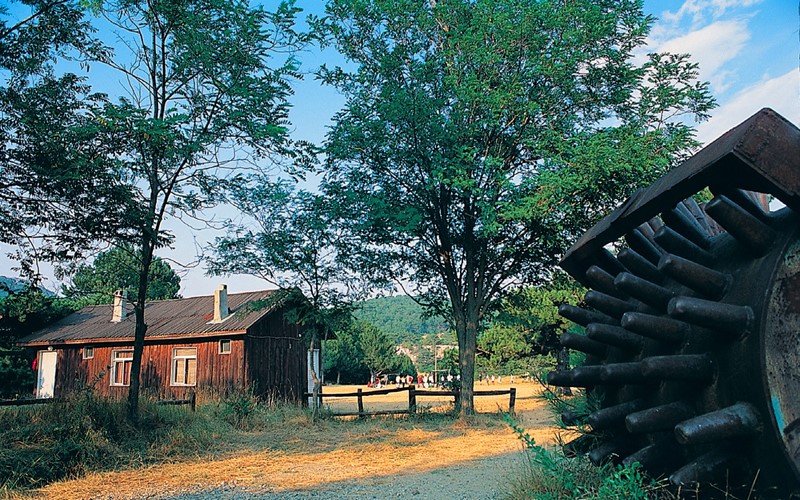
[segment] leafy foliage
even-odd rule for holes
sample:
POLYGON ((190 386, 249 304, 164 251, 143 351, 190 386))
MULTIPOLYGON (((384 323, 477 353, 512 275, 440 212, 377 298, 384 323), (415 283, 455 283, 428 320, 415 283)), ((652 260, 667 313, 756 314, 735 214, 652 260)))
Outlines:
POLYGON ((14 257, 24 275, 33 279, 39 279, 38 262, 43 259, 57 262, 68 267, 99 239, 124 237, 129 217, 136 213, 129 203, 129 189, 120 180, 119 171, 114 164, 118 143, 107 136, 94 118, 107 102, 106 96, 93 93, 83 78, 71 73, 56 75, 54 61, 74 58, 101 57, 106 50, 93 36, 93 30, 85 17, 83 3, 76 0, 37 0, 21 2, 12 9, 10 5, 0 7, 0 70, 4 79, 0 86, 0 218, 5 222, 0 241, 15 245, 14 257), (18 19, 12 13, 21 13, 18 19))
POLYGON ((352 322, 346 327, 336 332, 336 339, 327 341, 325 345, 325 362, 324 369, 330 380, 335 375, 336 382, 362 383, 377 376, 390 373, 405 375, 416 375, 416 369, 408 356, 396 354, 394 344, 385 333, 374 325, 362 320, 352 322))
POLYGON ((620 465, 616 466, 610 463, 600 468, 593 466, 585 455, 572 458, 568 458, 558 450, 552 450, 537 444, 533 438, 509 415, 505 413, 504 418, 524 444, 530 465, 525 475, 512 484, 511 498, 542 499, 626 498, 639 499, 675 498, 665 486, 652 480, 643 473, 638 463, 628 467, 620 465))
MULTIPOLYGON (((72 278, 72 285, 62 285, 62 293, 66 298, 76 300, 83 304, 109 304, 113 302, 113 295, 116 290, 124 289, 131 298, 137 295, 139 287, 139 271, 141 267, 141 256, 130 246, 122 246, 100 253, 91 265, 80 265, 72 278)), ((161 300, 179 298, 180 278, 166 261, 156 257, 151 264, 148 277, 147 300, 161 300)))
POLYGON ((421 336, 438 333, 449 328, 446 322, 443 318, 437 316, 427 317, 423 308, 410 297, 399 295, 400 296, 381 297, 370 299, 357 303, 353 314, 357 319, 370 322, 390 336, 395 343, 409 345, 417 344, 421 336))
POLYGON ((451 323, 458 337, 465 414, 471 412, 477 333, 511 286, 546 282, 557 258, 586 228, 637 187, 662 174, 695 147, 692 128, 679 119, 685 115, 703 119, 713 104, 705 83, 698 82, 696 68, 686 56, 656 55, 637 68, 632 62, 633 51, 643 45, 652 19, 644 15, 640 1, 628 0, 530 2, 526 0, 361 1, 333 0, 315 26, 352 64, 347 68, 321 68, 320 77, 346 94, 347 104, 336 116, 325 146, 326 168, 323 190, 330 199, 338 200, 337 213, 354 242, 361 261, 403 286, 451 323))
POLYGON ((8 290, 8 294, 0 300, 0 398, 13 398, 32 394, 36 373, 31 369, 32 355, 24 349, 15 345, 16 341, 75 311, 75 304, 70 301, 58 298, 50 294, 45 293, 37 287, 28 286, 20 290, 8 290))

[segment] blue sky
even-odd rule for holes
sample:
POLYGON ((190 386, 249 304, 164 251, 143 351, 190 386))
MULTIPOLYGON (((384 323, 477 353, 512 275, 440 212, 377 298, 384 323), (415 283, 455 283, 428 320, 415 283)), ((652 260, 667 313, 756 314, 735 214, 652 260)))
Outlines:
MULTIPOLYGON (((658 18, 648 38, 647 51, 689 52, 700 65, 700 76, 711 83, 711 90, 719 105, 711 114, 711 119, 698 125, 698 138, 707 144, 763 107, 771 107, 794 123, 800 125, 800 73, 797 60, 800 54, 798 1, 786 0, 646 0, 645 12, 658 18)), ((310 74, 305 80, 296 82, 292 117, 294 137, 320 143, 332 116, 345 102, 333 89, 321 87, 310 74)), ((232 293, 269 287, 262 281, 250 276, 206 277, 201 267, 183 271, 182 296, 210 295, 220 282, 227 282, 232 293)), ((213 234, 194 234, 186 228, 175 225, 176 247, 160 254, 180 262, 191 262, 198 247, 213 238, 213 234)), ((338 59, 335 53, 310 52, 301 55, 302 68, 309 73, 323 62, 338 59)), ((318 0, 298 0, 297 4, 306 11, 318 14, 322 13, 322 2, 318 0)), ((15 275, 10 269, 14 264, 4 259, 0 261, 0 274, 15 275)), ((56 289, 56 284, 51 282, 49 287, 56 289)))

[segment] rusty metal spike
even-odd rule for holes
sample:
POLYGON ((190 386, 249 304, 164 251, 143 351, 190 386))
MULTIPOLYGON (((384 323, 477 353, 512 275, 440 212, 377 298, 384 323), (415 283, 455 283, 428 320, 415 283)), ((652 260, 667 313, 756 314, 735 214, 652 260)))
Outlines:
POLYGON ((642 371, 645 376, 659 378, 663 380, 685 380, 709 382, 714 378, 715 372, 715 365, 710 355, 706 354, 688 354, 682 355, 655 356, 642 359, 642 371))
POLYGON ((629 467, 638 462, 652 477, 656 477, 664 472, 673 470, 680 462, 680 450, 676 443, 669 441, 661 441, 645 447, 631 454, 622 461, 623 466, 629 467))
POLYGON ((754 311, 748 306, 740 306, 695 298, 687 297, 676 297, 669 302, 668 313, 671 317, 696 325, 708 328, 728 335, 735 338, 740 338, 749 333, 755 324, 754 311))
POLYGON ((633 249, 628 248, 621 251, 618 255, 619 261, 634 274, 653 283, 659 284, 663 281, 664 277, 655 265, 642 256, 633 249))
POLYGON ((572 410, 566 410, 559 415, 563 424, 567 426, 573 426, 578 425, 583 423, 588 415, 584 412, 579 412, 572 410))
POLYGON ((608 295, 623 299, 629 298, 626 294, 618 290, 614 284, 614 277, 606 271, 598 266, 591 265, 586 272, 586 277, 593 288, 608 295))
POLYGON ((626 363, 611 363, 604 365, 601 374, 601 380, 607 384, 644 384, 650 381, 643 375, 641 362, 628 362, 626 363))
POLYGON ((562 346, 602 358, 607 355, 608 347, 607 345, 588 338, 584 335, 566 332, 560 336, 560 342, 562 346))
POLYGON ((553 386, 560 387, 573 387, 573 375, 571 370, 566 370, 564 371, 551 371, 547 373, 546 379, 546 383, 553 386))
POLYGON ((684 211, 679 208, 683 205, 679 203, 677 207, 662 214, 662 218, 667 226, 674 230, 699 247, 705 250, 709 249, 711 245, 708 235, 697 223, 694 218, 689 212, 688 216, 684 211))
POLYGON ((653 307, 659 311, 666 312, 669 302, 675 295, 672 291, 627 272, 619 274, 615 279, 614 283, 617 288, 644 303, 653 307))
POLYGON ((611 345, 627 351, 637 352, 641 350, 644 344, 644 337, 630 332, 620 327, 595 323, 591 323, 586 330, 587 336, 591 339, 611 345))
POLYGON ((654 235, 660 228, 664 226, 664 225, 660 218, 656 217, 652 217, 654 218, 649 219, 647 223, 653 231, 654 235))
POLYGON ((589 290, 584 297, 586 304, 593 308, 614 318, 619 319, 627 312, 635 309, 636 305, 612 296, 593 290, 589 290))
POLYGON ((722 448, 711 451, 701 456, 673 473, 669 478, 670 483, 676 487, 689 487, 694 488, 701 482, 709 482, 716 478, 720 477, 727 471, 733 468, 737 468, 740 461, 733 452, 727 449, 722 448))
POLYGON ((621 462, 622 458, 628 455, 637 448, 636 443, 628 436, 621 436, 602 442, 588 453, 588 457, 594 465, 599 466, 609 462, 617 463, 621 462))
POLYGON ((636 231, 639 231, 643 237, 652 243, 654 235, 654 231, 651 226, 647 223, 643 223, 636 228, 636 231))
POLYGON ((752 195, 754 193, 750 191, 744 191, 740 189, 722 191, 712 190, 715 196, 715 197, 724 196, 736 205, 743 209, 761 221, 765 223, 769 224, 771 220, 771 216, 759 203, 752 195))
POLYGON ((566 457, 570 458, 587 453, 591 448, 595 447, 598 441, 598 436, 591 434, 584 434, 565 444, 562 449, 566 457))
POLYGON ((759 412, 752 404, 745 402, 739 402, 728 407, 683 421, 675 426, 675 436, 679 443, 686 445, 693 445, 714 442, 732 438, 742 438, 759 434, 763 429, 759 412))
POLYGON ((561 304, 558 309, 559 315, 574 322, 582 326, 586 326, 591 323, 618 324, 618 321, 602 313, 591 311, 575 306, 568 304, 561 304))
POLYGON ((741 207, 734 203, 726 196, 720 195, 706 205, 706 212, 754 256, 763 256, 770 248, 777 235, 776 231, 741 207))
POLYGON ((732 283, 732 277, 728 274, 722 273, 697 263, 672 254, 665 254, 658 265, 658 269, 674 280, 711 299, 719 299, 726 293, 732 283))
POLYGON ((631 248, 655 265, 659 260, 663 252, 647 237, 643 233, 640 229, 635 229, 627 234, 626 234, 625 239, 629 246, 631 248))
POLYGON ((624 315, 621 321, 622 327, 629 331, 663 342, 674 343, 681 343, 687 338, 690 332, 690 326, 683 322, 670 318, 635 312, 629 312, 624 315))
POLYGON ((694 410, 688 402, 683 401, 679 401, 654 407, 630 414, 626 417, 625 424, 628 431, 634 434, 638 434, 673 430, 675 425, 694 416, 695 414, 694 410))
POLYGON ((682 205, 686 210, 686 211, 695 221, 702 228, 704 232, 710 236, 714 236, 715 235, 714 231, 708 222, 708 219, 703 210, 694 199, 690 197, 683 201, 682 205))
POLYGON ((616 275, 627 270, 608 249, 604 248, 597 252, 594 261, 602 268, 611 274, 616 275))
POLYGON ((594 412, 588 416, 587 421, 593 430, 599 430, 606 429, 623 424, 626 416, 631 413, 641 410, 646 405, 642 399, 637 399, 601 409, 594 412))
POLYGON ((655 236, 655 240, 657 244, 668 252, 676 254, 693 261, 706 265, 711 265, 713 262, 713 256, 707 251, 666 225, 656 232, 655 236))
POLYGON ((552 371, 547 374, 547 384, 559 387, 590 387, 601 384, 601 378, 600 378, 602 366, 598 365, 583 365, 568 371, 552 371))

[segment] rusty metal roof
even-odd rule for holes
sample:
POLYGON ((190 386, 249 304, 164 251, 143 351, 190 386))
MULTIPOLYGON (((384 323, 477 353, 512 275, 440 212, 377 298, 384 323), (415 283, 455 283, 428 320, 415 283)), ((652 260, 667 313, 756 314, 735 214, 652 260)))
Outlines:
MULTIPOLYGON (((213 318, 214 296, 206 296, 148 302, 145 309, 145 321, 147 325, 146 340, 189 337, 199 337, 243 333, 257 321, 280 306, 290 293, 284 290, 264 290, 228 295, 228 304, 231 314, 220 323, 209 323, 213 318)), ((132 306, 128 305, 126 318, 118 323, 111 322, 112 314, 112 304, 88 306, 37 332, 19 340, 18 345, 29 346, 68 343, 82 343, 103 341, 114 342, 132 342, 134 337, 135 319, 132 306)))

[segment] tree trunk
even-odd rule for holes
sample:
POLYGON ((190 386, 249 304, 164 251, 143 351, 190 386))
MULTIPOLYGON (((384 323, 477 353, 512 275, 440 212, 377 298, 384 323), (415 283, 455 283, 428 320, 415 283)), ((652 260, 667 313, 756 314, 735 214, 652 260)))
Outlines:
POLYGON ((138 419, 138 407, 140 388, 140 379, 144 342, 147 326, 145 319, 145 311, 150 264, 152 260, 154 249, 152 243, 145 236, 142 246, 142 260, 139 272, 139 286, 137 300, 135 307, 135 330, 133 356, 131 364, 130 383, 128 398, 128 419, 135 423, 138 419))
POLYGON ((459 400, 460 406, 457 410, 461 417, 475 414, 474 403, 474 373, 477 338, 477 320, 474 321, 468 320, 461 325, 461 333, 457 324, 457 334, 459 341, 459 364, 461 379, 460 397, 459 400))

